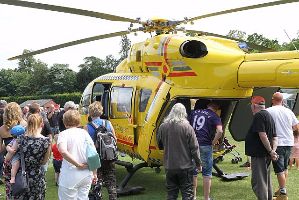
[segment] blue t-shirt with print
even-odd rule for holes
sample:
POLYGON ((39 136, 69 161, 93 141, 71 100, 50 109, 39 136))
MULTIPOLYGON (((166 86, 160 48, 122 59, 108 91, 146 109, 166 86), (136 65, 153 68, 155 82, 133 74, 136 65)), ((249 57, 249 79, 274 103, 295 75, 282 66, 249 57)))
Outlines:
MULTIPOLYGON (((95 123, 98 126, 102 125, 104 126, 103 120, 104 121, 105 121, 107 130, 111 131, 112 130, 111 125, 111 124, 108 120, 104 120, 99 118, 97 118, 91 122, 95 123)), ((89 123, 87 124, 88 132, 93 141, 95 142, 96 138, 96 131, 89 123)))
POLYGON ((197 139, 200 146, 212 145, 212 142, 215 136, 216 126, 218 125, 222 125, 220 117, 214 112, 212 110, 208 109, 200 109, 198 110, 192 111, 191 115, 190 116, 190 123, 194 130, 196 134, 197 139))

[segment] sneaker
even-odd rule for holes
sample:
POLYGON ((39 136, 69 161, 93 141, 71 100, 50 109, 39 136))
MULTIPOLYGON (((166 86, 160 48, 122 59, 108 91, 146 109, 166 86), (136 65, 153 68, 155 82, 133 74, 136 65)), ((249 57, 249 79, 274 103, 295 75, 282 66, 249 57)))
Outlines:
POLYGON ((273 196, 276 197, 280 195, 280 189, 279 189, 276 191, 275 192, 273 196))
POLYGON ((248 162, 246 162, 239 166, 242 167, 250 167, 250 162, 246 161, 248 162))
POLYGON ((276 200, 288 200, 288 198, 287 194, 279 194, 276 198, 276 200))

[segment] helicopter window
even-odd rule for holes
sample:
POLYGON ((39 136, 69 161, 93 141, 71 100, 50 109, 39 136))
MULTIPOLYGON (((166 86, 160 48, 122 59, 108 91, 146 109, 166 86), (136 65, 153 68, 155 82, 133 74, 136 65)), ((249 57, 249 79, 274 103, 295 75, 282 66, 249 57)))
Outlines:
POLYGON ((82 97, 81 102, 82 108, 83 106, 82 112, 83 110, 83 114, 88 114, 88 107, 90 103, 91 98, 92 88, 89 84, 84 91, 82 97))
POLYGON ((103 84, 96 83, 93 88, 92 97, 92 101, 95 102, 93 101, 97 101, 101 102, 102 101, 101 98, 104 92, 104 88, 103 84))
POLYGON ((139 112, 144 112, 148 103, 148 101, 151 95, 152 91, 149 89, 141 89, 140 96, 139 112))
POLYGON ((133 88, 113 87, 111 93, 111 113, 110 111, 111 118, 129 118, 131 114, 131 107, 132 109, 131 103, 133 92, 133 88))
POLYGON ((141 62, 141 51, 139 49, 136 53, 136 62, 141 62))

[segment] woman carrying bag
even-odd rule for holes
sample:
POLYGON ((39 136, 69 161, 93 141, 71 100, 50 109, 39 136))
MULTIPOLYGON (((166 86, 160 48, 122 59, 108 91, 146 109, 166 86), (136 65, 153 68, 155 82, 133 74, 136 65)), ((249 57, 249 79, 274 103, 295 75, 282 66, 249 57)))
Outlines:
POLYGON ((95 147, 91 138, 88 133, 84 129, 78 128, 80 125, 80 113, 76 110, 68 110, 63 116, 63 122, 67 129, 59 134, 58 140, 57 142, 58 148, 64 159, 63 160, 59 180, 59 184, 58 195, 60 200, 69 200, 84 199, 88 200, 88 194, 92 183, 97 181, 96 169, 89 169, 88 162, 87 154, 89 153, 91 147, 95 152, 95 147))
MULTIPOLYGON (((28 182, 29 188, 23 193, 19 195, 14 197, 14 199, 25 199, 44 200, 45 198, 46 188, 45 173, 42 171, 41 166, 48 162, 51 152, 50 138, 42 135, 41 132, 43 125, 43 121, 42 117, 38 114, 33 114, 29 116, 27 123, 27 129, 25 135, 19 136, 19 141, 20 151, 23 152, 25 168, 26 173, 28 177, 28 182)), ((20 171, 24 167, 20 167, 20 171)))

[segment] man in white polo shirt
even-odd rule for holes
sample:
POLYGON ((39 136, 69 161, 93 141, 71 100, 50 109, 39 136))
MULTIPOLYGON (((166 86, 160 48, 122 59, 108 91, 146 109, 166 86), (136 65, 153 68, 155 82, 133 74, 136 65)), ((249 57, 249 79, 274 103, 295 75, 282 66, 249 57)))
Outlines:
POLYGON ((292 146, 294 145, 294 140, 293 131, 298 131, 298 121, 296 117, 293 112, 289 109, 283 106, 283 95, 279 92, 273 93, 272 102, 272 107, 266 109, 271 115, 274 120, 276 128, 276 132, 278 139, 278 146, 276 152, 279 156, 278 160, 275 162, 273 162, 273 167, 278 179, 279 186, 279 190, 275 192, 274 196, 277 196, 276 200, 284 200, 288 199, 287 194, 286 187, 286 183, 288 172, 287 168, 292 146))

